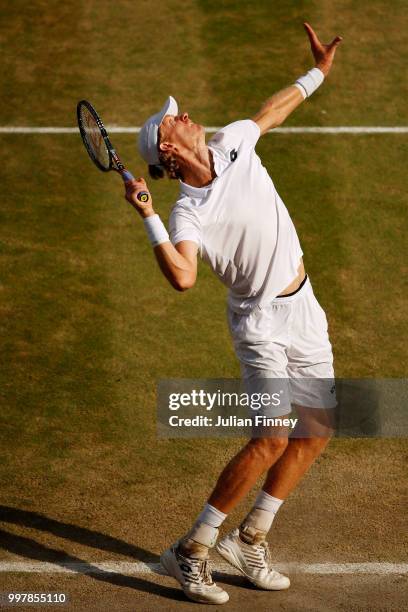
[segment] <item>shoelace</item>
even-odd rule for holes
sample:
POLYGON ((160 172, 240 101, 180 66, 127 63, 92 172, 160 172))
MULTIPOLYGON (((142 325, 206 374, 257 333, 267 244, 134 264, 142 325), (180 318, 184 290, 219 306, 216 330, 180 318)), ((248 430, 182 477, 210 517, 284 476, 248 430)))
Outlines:
POLYGON ((272 562, 272 558, 268 543, 265 541, 258 546, 262 547, 263 551, 264 560, 266 567, 268 571, 271 575, 278 575, 279 573, 275 570, 271 568, 272 562))
POLYGON ((193 571, 190 574, 182 570, 185 577, 188 581, 197 582, 195 583, 201 582, 209 586, 213 584, 211 573, 211 567, 209 559, 203 560, 185 557, 179 553, 182 563, 189 565, 193 571))
POLYGON ((268 543, 264 541, 265 542, 260 543, 260 548, 262 548, 263 555, 264 559, 264 561, 268 569, 270 569, 270 564, 271 566, 272 560, 271 555, 268 543))
POLYGON ((206 559, 202 564, 200 572, 200 577, 201 575, 204 584, 209 585, 209 586, 213 584, 213 582, 211 574, 211 565, 209 559, 206 559))

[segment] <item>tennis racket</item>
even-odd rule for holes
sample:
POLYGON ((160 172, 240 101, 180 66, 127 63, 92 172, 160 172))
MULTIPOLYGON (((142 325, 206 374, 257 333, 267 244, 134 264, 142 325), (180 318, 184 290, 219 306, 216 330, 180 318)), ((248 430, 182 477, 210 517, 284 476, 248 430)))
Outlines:
MULTIPOLYGON (((77 105, 77 117, 80 133, 84 144, 89 156, 94 163, 101 171, 106 172, 114 170, 120 174, 124 182, 134 180, 133 175, 126 169, 112 145, 102 121, 95 109, 87 100, 81 100, 77 105)), ((149 200, 149 193, 145 191, 140 191, 136 197, 140 202, 145 203, 149 200)))

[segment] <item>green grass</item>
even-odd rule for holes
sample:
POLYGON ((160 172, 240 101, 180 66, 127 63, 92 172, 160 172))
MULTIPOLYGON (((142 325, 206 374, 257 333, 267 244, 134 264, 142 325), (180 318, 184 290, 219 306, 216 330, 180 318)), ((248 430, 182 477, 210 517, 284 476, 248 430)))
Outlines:
MULTIPOLYGON (((3 189, 1 210, 1 343, 0 479, 4 503, 31 508, 110 529, 126 530, 129 521, 144 512, 153 522, 158 520, 151 502, 165 502, 171 519, 164 520, 156 541, 164 541, 202 502, 224 462, 241 443, 237 440, 157 440, 155 428, 155 384, 159 378, 237 377, 240 371, 230 343, 225 318, 225 290, 202 264, 196 287, 182 295, 171 289, 157 268, 140 219, 124 200, 119 177, 99 174, 88 161, 78 135, 2 135, 1 142, 6 153, 0 171, 3 189)), ((405 4, 394 1, 391 18, 388 2, 358 3, 352 1, 279 3, 209 2, 157 2, 153 11, 149 2, 36 2, 29 5, 18 0, 9 7, 0 30, 3 49, 2 87, 10 103, 0 108, 1 125, 74 125, 76 100, 85 96, 96 104, 107 123, 138 125, 172 92, 193 117, 206 124, 220 124, 253 114, 265 98, 312 65, 300 24, 306 17, 326 39, 340 32, 345 39, 329 82, 289 120, 288 125, 406 125, 406 82, 401 78, 406 62, 405 4)), ((402 377, 406 375, 405 321, 406 275, 405 136, 364 136, 272 135, 262 138, 257 148, 296 224, 315 291, 328 314, 338 377, 402 377)), ((335 442, 322 459, 320 488, 329 487, 329 504, 340 494, 341 478, 333 469, 344 459, 351 473, 358 459, 369 471, 374 453, 396 475, 400 470, 405 441, 335 442)), ((155 206, 165 220, 177 195, 177 183, 163 181, 151 184, 155 206)), ((146 174, 131 136, 115 136, 115 144, 136 175, 146 174)), ((384 494, 372 484, 368 499, 384 494)))
POLYGON ((344 37, 331 75, 326 85, 314 95, 313 99, 289 119, 289 125, 406 125, 408 85, 402 77, 406 56, 408 29, 408 16, 404 0, 393 0, 392 5, 384 0, 375 0, 369 3, 349 0, 281 2, 273 4, 268 0, 254 2, 201 0, 183 2, 183 11, 175 0, 161 0, 153 4, 147 0, 119 0, 113 3, 73 0, 66 2, 38 0, 29 4, 23 0, 15 0, 0 17, 0 41, 4 50, 2 57, 2 88, 8 102, 0 110, 0 125, 75 125, 75 103, 83 96, 91 99, 108 123, 139 125, 171 93, 179 99, 182 107, 207 125, 220 125, 255 113, 261 103, 279 88, 287 85, 313 64, 302 22, 306 20, 313 24, 324 41, 329 41, 338 33, 344 37))
POLYGON ((272 3, 268 0, 247 2, 199 0, 206 16, 203 38, 206 42, 206 55, 212 62, 211 83, 211 121, 222 122, 220 111, 229 120, 256 112, 260 100, 267 98, 277 89, 290 83, 311 64, 310 53, 301 25, 306 20, 313 25, 324 42, 330 42, 336 34, 341 34, 344 40, 338 51, 333 70, 326 85, 314 95, 313 100, 288 120, 290 125, 407 125, 407 110, 404 100, 408 92, 406 81, 400 84, 400 72, 407 50, 408 20, 405 1, 392 1, 392 18, 390 11, 390 4, 381 0, 369 3, 350 0, 334 0, 330 2, 309 1, 272 3))

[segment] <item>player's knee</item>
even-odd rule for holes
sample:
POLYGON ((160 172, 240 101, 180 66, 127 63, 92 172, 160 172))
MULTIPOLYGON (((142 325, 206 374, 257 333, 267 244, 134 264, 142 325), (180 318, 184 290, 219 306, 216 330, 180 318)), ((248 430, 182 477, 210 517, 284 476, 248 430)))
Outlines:
POLYGON ((323 437, 317 437, 303 438, 296 440, 296 446, 297 454, 300 455, 315 458, 319 456, 323 451, 326 447, 330 440, 330 435, 326 435, 323 437))
POLYGON ((284 452, 288 443, 287 437, 271 437, 269 438, 258 438, 251 440, 250 444, 259 461, 266 467, 268 467, 274 463, 284 452))

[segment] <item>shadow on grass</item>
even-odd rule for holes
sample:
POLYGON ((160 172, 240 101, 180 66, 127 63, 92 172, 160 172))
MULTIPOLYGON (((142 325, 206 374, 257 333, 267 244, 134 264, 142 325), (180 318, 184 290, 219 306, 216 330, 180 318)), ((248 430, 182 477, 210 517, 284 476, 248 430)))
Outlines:
MULTIPOLYGON (((80 564, 80 569, 75 569, 76 573, 86 575, 95 580, 104 582, 114 585, 154 594, 173 600, 186 600, 180 589, 167 587, 141 578, 107 571, 80 558, 69 554, 64 551, 48 547, 31 538, 13 534, 4 530, 0 529, 0 548, 17 555, 34 560, 56 564, 65 569, 73 564, 80 564)), ((99 532, 94 532, 88 529, 50 519, 43 515, 6 506, 0 506, 0 521, 6 522, 40 530, 82 544, 108 551, 128 555, 143 561, 159 561, 158 556, 146 550, 99 532)))
POLYGON ((68 554, 64 551, 50 548, 43 545, 30 538, 15 535, 0 529, 0 540, 2 548, 14 554, 44 562, 50 562, 66 569, 68 565, 75 564, 81 564, 81 569, 76 570, 72 570, 79 574, 85 575, 95 580, 105 582, 117 586, 130 588, 136 590, 154 594, 173 600, 186 600, 181 590, 164 586, 138 577, 131 576, 105 571, 96 566, 89 563, 78 557, 68 554))
POLYGON ((103 533, 56 520, 35 512, 23 510, 12 507, 0 505, 0 521, 35 529, 88 546, 111 552, 129 556, 144 562, 159 562, 159 556, 149 551, 103 533))
POLYGON ((213 574, 213 578, 218 582, 236 587, 243 588, 246 590, 250 590, 259 591, 259 588, 252 584, 245 576, 233 574, 228 574, 224 572, 214 571, 213 574))

